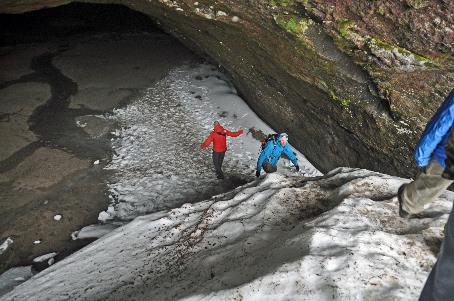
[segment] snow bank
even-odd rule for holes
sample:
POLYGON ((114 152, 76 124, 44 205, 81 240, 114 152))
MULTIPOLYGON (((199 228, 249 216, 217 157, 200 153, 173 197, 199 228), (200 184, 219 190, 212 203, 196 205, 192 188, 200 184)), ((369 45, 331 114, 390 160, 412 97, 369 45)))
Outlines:
POLYGON ((51 253, 45 254, 40 256, 33 259, 33 262, 42 262, 47 261, 53 258, 58 254, 54 252, 51 253))
POLYGON ((395 194, 398 188, 405 180, 365 170, 339 168, 320 178, 291 177, 278 174, 267 175, 263 180, 256 180, 232 191, 195 204, 184 204, 179 208, 137 218, 129 224, 117 229, 39 274, 15 289, 0 300, 62 300, 71 296, 71 300, 279 300, 416 300, 435 258, 434 254, 441 239, 443 227, 452 205, 453 193, 447 192, 425 210, 426 218, 407 220, 398 217, 395 194))
POLYGON ((112 224, 99 225, 97 224, 95 225, 90 225, 85 227, 78 231, 73 232, 71 236, 73 240, 82 239, 95 238, 99 238, 107 234, 119 226, 112 224))
POLYGON ((33 260, 32 268, 37 271, 41 271, 47 268, 55 263, 55 258, 57 255, 56 251, 51 253, 45 254, 35 258, 33 260))

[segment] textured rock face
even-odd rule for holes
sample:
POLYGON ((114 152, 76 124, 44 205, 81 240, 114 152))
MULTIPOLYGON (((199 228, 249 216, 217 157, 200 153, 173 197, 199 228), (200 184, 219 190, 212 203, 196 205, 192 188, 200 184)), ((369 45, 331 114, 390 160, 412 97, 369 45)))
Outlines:
MULTIPOLYGON (((277 130, 284 130, 290 134, 290 141, 324 172, 336 166, 349 166, 362 167, 392 174, 411 175, 413 169, 412 156, 413 148, 427 121, 453 86, 454 8, 447 0, 364 1, 276 0, 235 1, 154 0, 150 1, 134 0, 130 1, 88 1, 100 3, 120 3, 147 14, 158 22, 162 28, 178 37, 187 45, 199 52, 206 53, 224 67, 232 76, 238 88, 255 111, 277 130)), ((69 2, 56 0, 36 1, 5 1, 0 6, 0 12, 20 12, 69 2)))

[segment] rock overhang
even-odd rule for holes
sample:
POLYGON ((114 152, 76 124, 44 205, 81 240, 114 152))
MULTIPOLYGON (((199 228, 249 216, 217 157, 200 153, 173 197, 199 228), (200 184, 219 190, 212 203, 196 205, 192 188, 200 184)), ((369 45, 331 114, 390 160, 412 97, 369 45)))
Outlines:
MULTIPOLYGON (((140 1, 90 1, 86 2, 123 4, 152 18, 161 28, 177 37, 185 44, 195 51, 209 56, 228 71, 238 89, 253 109, 276 130, 284 130, 290 134, 290 142, 302 151, 321 170, 326 171, 338 166, 356 166, 394 174, 410 176, 413 170, 412 153, 415 144, 427 121, 453 86, 453 13, 448 4, 436 1, 425 1, 423 6, 408 0, 389 3, 385 1, 362 2, 338 1, 334 6, 328 1, 303 1, 281 0, 247 2, 174 0, 140 1)), ((16 13, 68 3, 68 1, 6 1, 0 7, 1 12, 16 13)))

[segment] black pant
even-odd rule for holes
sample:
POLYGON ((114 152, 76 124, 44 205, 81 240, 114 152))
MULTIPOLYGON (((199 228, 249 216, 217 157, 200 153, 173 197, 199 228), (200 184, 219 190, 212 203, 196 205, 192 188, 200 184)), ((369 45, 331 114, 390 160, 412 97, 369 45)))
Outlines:
POLYGON ((213 151, 212 155, 214 167, 215 167, 216 175, 219 176, 223 176, 222 167, 223 162, 225 154, 225 152, 215 152, 213 151))
POLYGON ((266 173, 273 173, 277 171, 277 166, 274 166, 267 162, 263 164, 263 168, 266 173))

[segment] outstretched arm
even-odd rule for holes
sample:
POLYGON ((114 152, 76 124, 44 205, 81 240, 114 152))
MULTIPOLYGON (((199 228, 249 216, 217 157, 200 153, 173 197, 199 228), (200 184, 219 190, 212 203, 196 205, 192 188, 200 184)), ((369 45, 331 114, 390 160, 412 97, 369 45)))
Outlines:
POLYGON ((298 166, 298 160, 289 144, 286 144, 286 145, 283 150, 283 151, 285 154, 292 162, 295 166, 298 166))
POLYGON ((212 143, 213 139, 213 135, 211 132, 208 137, 206 139, 201 145, 200 147, 203 149, 207 147, 212 143))
POLYGON ((226 135, 231 137, 235 137, 240 136, 243 132, 242 128, 241 130, 234 132, 232 132, 228 130, 226 130, 226 135))

